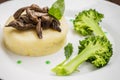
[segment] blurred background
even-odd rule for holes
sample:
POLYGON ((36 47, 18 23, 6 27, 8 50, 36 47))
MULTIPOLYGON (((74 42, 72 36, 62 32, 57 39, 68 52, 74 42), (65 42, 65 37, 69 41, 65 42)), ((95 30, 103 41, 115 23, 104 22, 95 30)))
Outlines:
MULTIPOLYGON (((115 3, 119 5, 120 5, 120 0, 106 0, 114 3, 115 3)), ((0 0, 0 4, 4 2, 8 1, 10 0, 0 0)))

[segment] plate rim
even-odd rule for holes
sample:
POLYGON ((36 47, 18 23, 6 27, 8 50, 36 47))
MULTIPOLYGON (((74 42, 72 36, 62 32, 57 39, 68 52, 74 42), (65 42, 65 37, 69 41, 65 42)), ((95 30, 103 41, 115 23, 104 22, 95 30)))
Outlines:
MULTIPOLYGON (((108 1, 102 1, 106 3, 109 3, 110 6, 111 4, 120 8, 120 6, 115 4, 116 3, 108 2, 108 1)), ((51 77, 49 78, 49 77, 47 79, 52 80, 52 79, 58 80, 58 77, 56 77, 54 76, 54 77, 51 77), (50 79, 51 78, 51 79, 50 79)), ((77 76, 73 77, 73 79, 79 79, 81 77, 81 80, 84 77, 81 74, 80 77, 75 78, 77 76)), ((34 77, 37 77, 39 79, 36 75, 31 76, 30 80, 33 80, 34 77)), ((71 79, 72 80, 72 76, 71 77, 66 77, 66 79, 69 79, 70 80, 71 79)), ((91 74, 90 75, 89 74, 86 74, 87 77, 93 76, 91 74)), ((5 5, 7 3, 8 4, 9 1, 2 4, 2 5, 5 5)), ((65 77, 62 78, 62 77, 59 77, 60 79, 59 80, 61 80, 61 79, 65 79, 65 77)), ((10 1, 10 2, 16 1, 16 0, 10 1)), ((93 74, 96 74, 96 72, 93 72, 93 74)), ((0 7, 1 7, 1 4, 0 7)), ((26 78, 29 79, 29 78, 26 78)), ((84 79, 87 80, 87 79, 84 79)), ((97 0, 96 0, 97 1, 97 0)), ((101 2, 101 1, 100 1, 101 2)), ((16 70, 17 70, 17 69, 16 70)), ((32 75, 32 74, 31 75, 32 75)), ((4 77, 4 76, 3 76, 4 77)), ((23 76, 24 77, 24 76, 23 76)), ((43 78, 43 77, 42 77, 43 78)), ((120 77, 119 77, 120 78, 120 77)), ((14 78, 13 79, 14 79, 14 78)), ((17 78, 18 79, 18 78, 17 78)), ((46 79, 46 78, 45 78, 46 79)), ((92 80, 92 79, 91 80, 92 80)))

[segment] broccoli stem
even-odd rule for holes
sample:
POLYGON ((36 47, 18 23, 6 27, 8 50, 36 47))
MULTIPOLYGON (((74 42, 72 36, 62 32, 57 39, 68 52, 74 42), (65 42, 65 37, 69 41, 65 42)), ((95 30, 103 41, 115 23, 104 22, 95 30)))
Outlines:
MULTIPOLYGON (((80 54, 73 58, 72 60, 67 63, 66 64, 61 66, 61 68, 59 68, 58 72, 56 72, 57 75, 68 75, 75 71, 75 70, 77 70, 78 67, 79 67, 79 65, 86 61, 90 56, 94 54, 95 51, 102 47, 99 46, 99 45, 94 45, 94 46, 93 45, 89 45, 80 54), (63 72, 63 71, 60 71, 60 70, 64 70, 64 74, 62 74, 61 72, 63 72), (60 73, 59 72, 60 72, 60 73)), ((59 66, 60 67, 60 66, 59 66)))
POLYGON ((103 31, 100 26, 99 26, 97 22, 94 21, 94 20, 87 17, 84 17, 83 21, 88 25, 90 25, 92 29, 96 36, 105 36, 104 32, 103 31))
POLYGON ((67 60, 68 59, 66 59, 51 70, 54 72, 56 72, 58 67, 63 65, 67 60))

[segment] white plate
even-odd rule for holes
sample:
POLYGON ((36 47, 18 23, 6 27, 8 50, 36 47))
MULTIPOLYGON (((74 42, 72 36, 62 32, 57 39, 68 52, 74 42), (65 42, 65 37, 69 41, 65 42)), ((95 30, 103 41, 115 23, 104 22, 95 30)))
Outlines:
POLYGON ((70 28, 67 38, 68 36, 68 41, 66 42, 72 42, 75 48, 77 49, 74 49, 74 54, 78 53, 77 52, 78 41, 81 39, 82 39, 79 35, 75 34, 73 30, 72 22, 69 21, 72 19, 74 19, 75 15, 76 14, 80 11, 91 8, 95 9, 100 12, 104 14, 105 17, 102 22, 101 25, 105 30, 107 33, 106 35, 109 37, 113 44, 113 56, 110 61, 108 65, 103 68, 99 69, 95 69, 94 67, 87 63, 85 63, 79 67, 80 71, 81 72, 76 72, 69 76, 65 76, 63 77, 59 76, 55 76, 55 74, 50 71, 53 67, 62 61, 63 61, 64 57, 64 52, 63 48, 59 51, 56 53, 52 55, 40 57, 25 57, 16 55, 10 52, 5 49, 2 43, 2 29, 5 23, 9 16, 10 16, 19 8, 23 6, 30 5, 33 3, 39 4, 41 6, 51 6, 52 4, 55 0, 14 0, 1 4, 0 5, 0 78, 4 80, 117 80, 120 78, 119 73, 120 75, 120 69, 119 71, 120 66, 120 62, 119 64, 120 58, 120 49, 119 51, 120 46, 120 42, 119 38, 120 34, 120 6, 114 4, 106 1, 96 0, 65 0, 66 7, 65 16, 68 22, 70 28), (19 60, 23 62, 21 64, 17 64, 18 59, 19 60), (46 64, 45 62, 50 60, 50 64, 46 64))

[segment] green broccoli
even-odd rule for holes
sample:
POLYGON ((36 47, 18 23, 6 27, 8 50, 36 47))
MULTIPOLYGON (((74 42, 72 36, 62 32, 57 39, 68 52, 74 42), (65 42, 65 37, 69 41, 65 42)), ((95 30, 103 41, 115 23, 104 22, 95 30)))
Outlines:
POLYGON ((78 49, 79 47, 78 55, 74 57, 74 58, 69 61, 68 60, 70 57, 72 53, 72 48, 73 50, 72 46, 67 45, 65 48, 66 48, 65 51, 66 60, 65 60, 54 68, 51 70, 57 74, 55 75, 68 75, 72 73, 77 70, 77 69, 82 63, 86 61, 89 62, 95 66, 95 67, 100 68, 104 66, 108 63, 110 59, 113 54, 112 45, 109 40, 108 40, 106 36, 99 25, 99 23, 103 17, 103 14, 98 13, 96 10, 89 9, 91 10, 85 10, 82 12, 78 14, 78 15, 74 21, 74 23, 73 21, 75 31, 79 32, 80 34, 85 36, 87 35, 91 35, 91 36, 86 37, 84 40, 79 41, 80 46, 79 44, 78 49), (93 35, 91 34, 95 34, 93 35), (67 55, 66 53, 67 51, 67 55), (68 55, 68 59, 67 57, 68 55))
POLYGON ((78 55, 79 54, 83 55, 82 54, 81 52, 87 51, 84 53, 87 54, 89 56, 87 60, 87 62, 90 62, 91 63, 98 68, 105 66, 108 62, 109 62, 110 58, 111 57, 113 52, 112 51, 112 45, 109 40, 105 37, 95 36, 90 36, 92 37, 88 37, 84 40, 80 41, 80 46, 78 47, 79 49, 78 55))
MULTIPOLYGON (((112 55, 112 47, 109 40, 106 37, 102 36, 104 37, 98 36, 91 36, 84 39, 85 40, 80 41, 79 52, 79 54, 75 57, 69 61, 66 62, 66 60, 62 62, 62 63, 58 65, 54 68, 51 70, 57 74, 55 75, 62 75, 60 76, 65 75, 63 76, 68 75, 72 73, 77 70, 77 69, 80 65, 81 64, 86 61, 90 62, 91 63, 98 68, 105 66, 109 61, 112 55)), ((68 48, 71 49, 73 48, 68 48)))
POLYGON ((94 9, 88 9, 90 10, 85 10, 79 13, 76 17, 74 21, 73 22, 75 32, 76 31, 80 34, 84 36, 91 35, 93 35, 91 34, 102 36, 100 35, 105 35, 100 26, 99 27, 99 22, 101 22, 101 21, 104 16, 103 14, 99 13, 94 9))
POLYGON ((54 17, 59 20, 61 19, 64 13, 65 7, 65 5, 64 0, 56 0, 56 2, 54 2, 50 9, 49 8, 48 13, 54 17))
POLYGON ((72 43, 68 43, 64 48, 64 52, 66 59, 55 67, 55 68, 52 69, 53 72, 55 72, 59 69, 57 68, 63 65, 64 64, 65 64, 66 61, 69 60, 70 56, 72 55, 73 49, 72 43))

